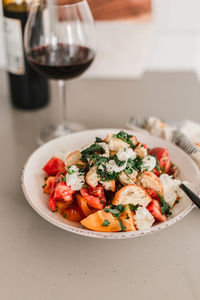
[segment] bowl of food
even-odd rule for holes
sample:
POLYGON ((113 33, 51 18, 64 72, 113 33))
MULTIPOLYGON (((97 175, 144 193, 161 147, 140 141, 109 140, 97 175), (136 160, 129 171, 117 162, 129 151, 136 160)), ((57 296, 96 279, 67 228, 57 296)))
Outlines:
POLYGON ((22 186, 26 199, 37 213, 51 223, 65 230, 82 235, 98 238, 116 239, 137 237, 163 229, 177 222, 190 212, 194 206, 190 200, 181 191, 179 186, 182 181, 192 183, 194 191, 198 193, 199 183, 199 170, 190 157, 178 147, 161 139, 142 133, 116 129, 95 129, 71 134, 51 141, 40 147, 30 156, 25 165, 22 177, 22 186))

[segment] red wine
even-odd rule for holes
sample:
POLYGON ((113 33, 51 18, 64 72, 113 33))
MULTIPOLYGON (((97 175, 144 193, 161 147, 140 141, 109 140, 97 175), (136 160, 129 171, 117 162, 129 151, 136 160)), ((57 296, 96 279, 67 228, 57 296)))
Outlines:
POLYGON ((90 66, 94 59, 95 54, 94 51, 89 48, 83 46, 72 44, 59 44, 55 47, 49 46, 38 47, 31 50, 27 57, 31 65, 39 72, 49 78, 56 79, 71 79, 76 77, 80 75, 90 66))
MULTIPOLYGON (((8 22, 13 22, 14 19, 16 23, 16 31, 19 24, 22 36, 21 41, 22 52, 23 70, 20 74, 15 70, 11 72, 8 70, 11 99, 14 106, 23 109, 33 109, 45 106, 48 102, 48 86, 47 79, 43 76, 35 71, 28 63, 25 56, 23 45, 24 28, 27 20, 28 14, 28 7, 26 2, 20 2, 20 4, 13 3, 6 5, 4 3, 3 8, 4 16, 8 18, 4 19, 8 22)), ((10 64, 15 63, 15 61, 11 61, 10 64)), ((19 59, 18 57, 14 57, 15 60, 19 59)), ((15 30, 14 35, 16 36, 15 30)), ((10 67, 12 68, 12 64, 10 67)), ((9 49, 6 50, 9 51, 9 49)))

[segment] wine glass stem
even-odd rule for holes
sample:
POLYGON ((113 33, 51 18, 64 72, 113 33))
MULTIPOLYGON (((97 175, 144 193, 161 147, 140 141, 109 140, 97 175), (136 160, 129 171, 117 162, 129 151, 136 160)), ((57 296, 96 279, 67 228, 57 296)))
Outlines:
POLYGON ((66 88, 65 81, 63 80, 58 80, 59 92, 59 121, 60 125, 66 125, 67 123, 67 105, 66 92, 66 88))

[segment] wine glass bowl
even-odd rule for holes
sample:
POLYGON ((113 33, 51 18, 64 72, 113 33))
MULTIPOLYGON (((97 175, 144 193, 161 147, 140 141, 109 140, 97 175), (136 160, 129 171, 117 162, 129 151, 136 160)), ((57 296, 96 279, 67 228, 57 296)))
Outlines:
POLYGON ((28 61, 36 71, 50 79, 54 79, 58 80, 60 91, 60 96, 59 123, 53 126, 47 128, 40 134, 40 141, 45 142, 53 138, 64 135, 70 132, 70 128, 67 121, 66 114, 66 104, 65 85, 63 80, 69 80, 78 77, 86 71, 92 63, 95 57, 96 47, 96 34, 94 22, 90 9, 86 1, 70 1, 70 4, 63 4, 63 0, 57 0, 60 2, 45 2, 37 1, 32 4, 25 30, 25 50, 28 61))

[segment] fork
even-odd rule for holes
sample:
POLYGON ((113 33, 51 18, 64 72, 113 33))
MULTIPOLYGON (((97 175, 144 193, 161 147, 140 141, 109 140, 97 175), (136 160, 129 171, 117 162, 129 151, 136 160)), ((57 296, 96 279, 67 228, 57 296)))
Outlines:
POLYGON ((183 191, 190 199, 199 209, 200 207, 200 197, 196 196, 198 195, 196 194, 184 184, 182 183, 180 186, 180 187, 183 191))

